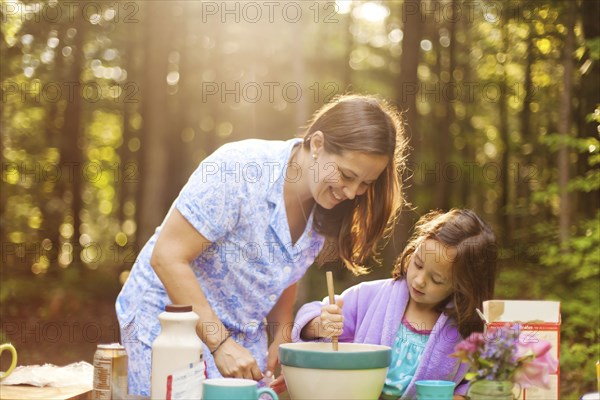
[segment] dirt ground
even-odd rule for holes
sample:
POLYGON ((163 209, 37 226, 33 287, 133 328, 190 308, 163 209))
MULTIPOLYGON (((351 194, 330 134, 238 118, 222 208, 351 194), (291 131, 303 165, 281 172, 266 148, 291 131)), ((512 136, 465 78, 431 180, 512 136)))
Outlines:
MULTIPOLYGON (((79 312, 71 312, 62 317, 40 318, 36 310, 29 310, 25 313, 21 313, 22 317, 3 317, 1 322, 3 334, 2 342, 10 342, 16 347, 18 355, 18 365, 42 365, 46 363, 62 366, 79 361, 85 361, 91 364, 97 344, 119 342, 120 338, 119 329, 114 309, 114 301, 107 301, 103 303, 97 303, 93 305, 93 310, 87 307, 79 312)), ((10 355, 5 351, 0 359, 0 370, 6 370, 10 363, 10 355)))
MULTIPOLYGON (((41 319, 36 316, 37 310, 29 310, 28 315, 22 318, 8 318, 2 317, 1 326, 4 333, 1 342, 10 342, 16 347, 18 354, 18 365, 42 365, 46 363, 63 366, 80 361, 85 361, 92 364, 97 344, 119 342, 120 338, 119 328, 114 309, 114 300, 110 299, 105 301, 94 303, 93 307, 88 305, 84 312, 71 312, 63 318, 41 319)), ((0 358, 0 370, 4 371, 10 366, 10 354, 5 350, 0 358)), ((289 400, 289 393, 284 393, 279 396, 280 400, 289 400)))

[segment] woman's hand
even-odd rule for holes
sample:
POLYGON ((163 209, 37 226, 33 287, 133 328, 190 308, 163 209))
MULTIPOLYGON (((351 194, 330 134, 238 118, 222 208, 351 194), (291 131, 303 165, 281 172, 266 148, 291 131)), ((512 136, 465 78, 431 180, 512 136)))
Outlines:
POLYGON ((318 317, 317 334, 318 337, 327 338, 341 335, 343 330, 343 315, 342 313, 343 299, 338 298, 335 304, 329 304, 322 307, 320 316, 318 317))
POLYGON ((250 352, 231 338, 228 338, 213 354, 216 366, 223 377, 227 377, 251 379, 257 381, 261 380, 263 376, 256 361, 250 352))

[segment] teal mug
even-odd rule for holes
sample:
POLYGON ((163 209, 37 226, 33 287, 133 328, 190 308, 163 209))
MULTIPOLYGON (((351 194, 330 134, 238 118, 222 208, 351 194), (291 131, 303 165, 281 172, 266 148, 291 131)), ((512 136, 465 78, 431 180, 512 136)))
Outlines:
POLYGON ((452 400, 455 387, 455 383, 451 381, 437 380, 421 380, 416 382, 417 400, 452 400))
POLYGON ((264 394, 269 396, 273 400, 279 400, 277 395, 271 388, 258 388, 256 381, 246 379, 224 378, 217 378, 213 379, 206 379, 203 383, 203 400, 258 400, 260 396, 264 394))

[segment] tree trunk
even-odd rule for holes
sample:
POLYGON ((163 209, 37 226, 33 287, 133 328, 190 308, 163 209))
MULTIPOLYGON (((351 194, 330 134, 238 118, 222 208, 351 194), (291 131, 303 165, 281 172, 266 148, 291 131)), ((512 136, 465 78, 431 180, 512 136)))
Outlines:
MULTIPOLYGON (((122 253, 117 252, 116 262, 118 271, 128 270, 133 267, 134 258, 142 248, 143 244, 140 240, 140 223, 142 219, 140 207, 143 202, 141 186, 141 179, 142 148, 130 148, 130 142, 135 140, 141 141, 141 128, 133 123, 140 112, 145 100, 140 93, 139 82, 125 82, 124 87, 124 93, 122 106, 123 120, 122 133, 123 137, 122 146, 118 149, 119 161, 119 179, 117 184, 119 201, 118 218, 122 229, 127 236, 127 243, 123 246, 122 253), (135 229, 132 233, 127 229, 123 229, 125 221, 135 221, 135 229), (129 202, 134 204, 133 211, 126 212, 126 206, 129 202)), ((144 49, 142 42, 144 32, 140 29, 133 29, 128 35, 125 46, 126 50, 124 64, 127 74, 132 77, 143 76, 145 69, 142 58, 144 49)))
MULTIPOLYGON (((169 104, 165 118, 169 121, 169 128, 165 135, 167 139, 167 156, 169 169, 178 172, 167 179, 166 190, 162 195, 167 207, 172 203, 187 180, 185 157, 186 150, 182 135, 185 129, 192 126, 191 119, 193 110, 190 106, 193 102, 193 95, 197 88, 193 84, 193 67, 191 63, 191 50, 186 50, 185 40, 187 33, 187 24, 178 24, 171 28, 171 40, 172 46, 165 53, 168 58, 170 54, 180 54, 170 60, 168 66, 168 71, 178 71, 180 75, 178 83, 168 88, 172 91, 176 90, 176 93, 167 95, 169 104)), ((182 14, 187 15, 191 10, 190 4, 184 2, 177 5, 185 10, 182 14)))
POLYGON ((353 36, 351 32, 352 23, 353 23, 352 13, 354 6, 351 1, 350 9, 347 15, 341 16, 344 20, 343 26, 345 30, 343 33, 344 37, 345 45, 345 58, 341 61, 344 63, 343 68, 341 92, 351 91, 352 77, 352 69, 350 66, 349 60, 351 59, 352 52, 354 48, 354 40, 353 36))
MULTIPOLYGON (((418 7, 418 12, 407 12, 401 8, 397 10, 404 19, 403 30, 404 34, 402 46, 401 68, 396 85, 396 104, 404 113, 404 117, 407 124, 406 129, 406 135, 409 140, 410 147, 407 159, 407 166, 415 173, 418 169, 416 161, 421 148, 422 137, 418 132, 418 115, 416 107, 419 84, 417 72, 420 58, 420 42, 422 37, 423 25, 420 12, 422 0, 410 2, 410 7, 418 7)), ((403 249, 414 221, 418 217, 412 213, 403 212, 400 217, 394 236, 393 243, 399 243, 403 249)), ((410 173, 404 176, 404 188, 405 198, 407 202, 413 201, 415 191, 413 178, 410 173)), ((398 251, 399 249, 392 249, 392 251, 398 251)))
MULTIPOLYGON (((589 49, 583 58, 586 67, 582 71, 579 90, 575 90, 579 95, 580 101, 577 103, 580 110, 577 117, 578 125, 578 134, 580 138, 597 137, 597 125, 586 121, 587 115, 593 113, 595 108, 600 102, 600 64, 599 60, 590 60, 589 49)), ((579 1, 580 8, 578 13, 581 17, 583 36, 585 40, 588 40, 600 37, 600 25, 597 20, 600 13, 600 1, 579 1)), ((600 193, 596 190, 588 193, 577 192, 578 205, 576 208, 580 215, 589 218, 594 217, 596 212, 600 206, 600 193)), ((588 155, 582 155, 578 157, 577 170, 577 176, 585 176, 590 170, 588 155)))
MULTIPOLYGON (((449 182, 455 178, 453 174, 455 170, 449 163, 453 149, 451 127, 454 122, 454 111, 453 98, 448 98, 451 92, 443 89, 441 99, 444 104, 444 119, 440 127, 441 137, 439 138, 437 150, 440 167, 440 180, 438 192, 436 196, 436 208, 443 209, 448 209, 451 205, 451 188, 456 187, 449 182)), ((448 70, 449 78, 448 82, 443 82, 440 76, 440 84, 442 88, 447 85, 448 88, 454 87, 455 82, 453 76, 456 66, 455 48, 456 28, 456 23, 454 14, 454 10, 457 5, 455 0, 453 0, 449 11, 447 27, 449 34, 450 44, 445 53, 448 58, 448 70)), ((444 55, 444 51, 440 48, 440 56, 444 55)), ((439 62, 441 63, 441 56, 439 62)))
MULTIPOLYGON (((532 146, 532 150, 535 143, 535 139, 531 131, 531 112, 530 107, 533 94, 532 66, 534 58, 534 46, 532 37, 534 28, 531 24, 529 27, 529 34, 527 37, 527 56, 524 75, 525 75, 522 111, 520 115, 521 133, 522 142, 526 145, 532 146)), ((517 204, 516 209, 518 216, 517 223, 519 228, 526 226, 529 222, 530 192, 530 179, 539 179, 537 176, 531 177, 529 173, 532 163, 531 152, 522 156, 523 163, 517 163, 514 175, 516 186, 516 190, 517 204)))
POLYGON ((149 238, 165 216, 168 207, 165 200, 165 196, 169 175, 178 172, 169 169, 167 152, 170 129, 167 123, 168 88, 166 82, 170 36, 171 29, 161 29, 170 23, 170 7, 167 3, 150 1, 144 4, 147 17, 144 53, 145 57, 146 73, 141 83, 141 96, 143 100, 142 113, 143 118, 140 178, 140 191, 141 197, 137 205, 140 209, 138 242, 143 243, 149 238))
MULTIPOLYGON (((401 109, 405 111, 405 118, 409 128, 407 132, 410 137, 412 149, 408 157, 409 161, 414 163, 415 157, 419 150, 422 138, 418 133, 417 127, 418 115, 416 107, 419 84, 417 70, 420 59, 420 43, 424 26, 420 13, 404 13, 405 20, 403 30, 404 34, 402 47, 401 68, 396 88, 397 92, 396 97, 396 103, 401 109)), ((410 3, 418 6, 420 11, 422 0, 410 3)), ((407 189, 412 192, 412 188, 407 189)))
MULTIPOLYGON (((460 189, 459 204, 477 210, 481 210, 482 195, 474 195, 473 186, 480 183, 480 174, 476 174, 475 152, 472 139, 468 137, 469 133, 473 132, 467 117, 458 121, 460 130, 459 134, 464 144, 460 153, 462 165, 465 171, 464 177, 461 181, 460 189)), ((460 44, 458 42, 454 43, 456 54, 461 54, 468 53, 471 43, 477 43, 472 36, 471 24, 465 18, 459 18, 459 27, 464 36, 464 43, 460 44)), ((461 58, 461 70, 463 74, 462 82, 472 82, 477 78, 470 64, 469 59, 461 58)), ((458 101, 463 103, 465 110, 465 115, 474 115, 474 99, 464 96, 460 96, 458 101)))
MULTIPOLYGON (((513 223, 511 206, 510 201, 510 179, 508 171, 510 170, 511 146, 509 135, 507 97, 508 86, 507 84, 508 76, 506 72, 506 65, 503 65, 502 71, 502 75, 499 81, 500 89, 499 100, 499 133, 504 150, 501 156, 501 194, 500 205, 501 227, 500 236, 504 243, 508 243, 513 230, 513 223)), ((504 47, 503 51, 506 55, 510 47, 509 41, 508 24, 509 20, 503 19, 502 22, 503 41, 504 47)))
MULTIPOLYGON (((119 199, 118 218, 120 225, 130 217, 125 214, 125 206, 126 202, 132 199, 133 195, 136 191, 137 181, 139 178, 139 168, 135 168, 138 163, 136 158, 137 152, 132 152, 129 148, 129 142, 137 136, 131 125, 131 120, 140 105, 135 102, 140 100, 136 97, 129 99, 126 94, 123 98, 122 109, 122 145, 117 149, 118 157, 118 166, 117 195, 119 199)), ((126 71, 134 77, 140 69, 136 68, 137 64, 137 49, 141 44, 139 38, 139 30, 132 31, 126 43, 126 50, 124 64, 126 71)))
MULTIPOLYGON (((48 271, 51 273, 59 273, 60 269, 58 265, 61 237, 59 229, 64 220, 65 214, 64 207, 56 207, 57 202, 63 202, 63 198, 66 189, 65 184, 65 179, 63 176, 53 187, 51 192, 42 194, 41 204, 44 216, 42 226, 43 237, 49 239, 51 243, 50 256, 51 269, 48 271)), ((62 109, 58 106, 57 102, 52 102, 46 105, 47 114, 45 135, 47 146, 51 148, 57 148, 61 156, 69 150, 66 147, 67 141, 63 142, 65 125, 64 121, 69 119, 62 109)), ((71 79, 69 75, 71 71, 65 66, 63 55, 59 53, 56 57, 51 79, 55 79, 58 82, 67 82, 71 79)), ((58 29, 58 37, 63 44, 66 37, 66 29, 62 30, 58 29)))
MULTIPOLYGON (((566 140, 570 136, 571 119, 572 115, 571 108, 571 101, 574 69, 573 54, 575 47, 575 36, 574 32, 576 8, 576 2, 569 2, 568 11, 567 34, 563 51, 564 62, 563 60, 564 73, 563 88, 560 98, 560 105, 558 127, 559 134, 566 140)), ((570 219, 571 209, 567 187, 569 179, 569 149, 564 143, 559 149, 558 158, 558 170, 559 174, 558 179, 560 198, 559 227, 559 238, 562 245, 568 240, 569 236, 570 219)))
MULTIPOLYGON (((293 72, 293 76, 296 82, 299 82, 302 87, 306 87, 307 82, 306 71, 306 57, 303 50, 304 48, 304 39, 306 30, 304 23, 295 23, 292 28, 298 40, 296 44, 295 59, 292 64, 293 72)), ((300 99, 295 106, 295 121, 294 128, 306 125, 309 114, 309 101, 308 96, 301 96, 300 99)))
MULTIPOLYGON (((81 84, 73 90, 73 96, 69 100, 65 109, 64 137, 61 146, 61 163, 64 167, 63 170, 71 172, 68 176, 63 178, 66 184, 65 192, 70 192, 70 210, 72 214, 73 236, 66 241, 74 244, 74 249, 72 255, 72 263, 80 266, 81 260, 78 253, 75 249, 79 249, 79 239, 81 222, 80 217, 82 205, 82 195, 84 164, 83 147, 84 136, 82 132, 82 85, 81 76, 83 68, 85 35, 88 21, 79 16, 75 16, 75 27, 77 31, 74 40, 74 58, 71 67, 69 81, 81 84)), ((74 12, 82 12, 79 8, 74 12)))

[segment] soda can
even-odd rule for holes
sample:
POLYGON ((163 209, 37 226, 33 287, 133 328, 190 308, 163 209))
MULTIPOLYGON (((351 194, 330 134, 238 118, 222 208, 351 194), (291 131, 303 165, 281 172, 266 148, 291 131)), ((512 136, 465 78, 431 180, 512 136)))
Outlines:
POLYGON ((124 347, 117 342, 112 344, 99 344, 95 353, 93 363, 94 368, 93 383, 93 400, 102 400, 123 399, 127 397, 128 391, 128 358, 124 347))

